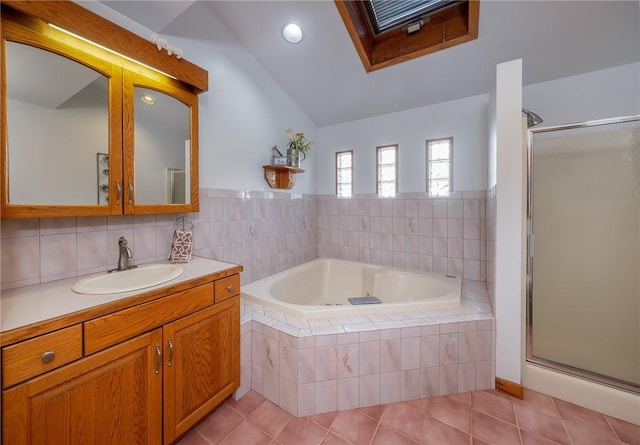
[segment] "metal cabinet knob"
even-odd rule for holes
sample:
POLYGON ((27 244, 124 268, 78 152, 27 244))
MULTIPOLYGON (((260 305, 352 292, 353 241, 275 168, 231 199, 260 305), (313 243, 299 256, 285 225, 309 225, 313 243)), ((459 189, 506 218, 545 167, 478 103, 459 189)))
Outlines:
POLYGON ((228 292, 233 292, 234 290, 234 286, 232 285, 228 285, 226 288, 228 292))
POLYGON ((41 361, 44 363, 49 363, 53 361, 55 357, 55 352, 53 351, 47 351, 43 353, 41 357, 41 361))

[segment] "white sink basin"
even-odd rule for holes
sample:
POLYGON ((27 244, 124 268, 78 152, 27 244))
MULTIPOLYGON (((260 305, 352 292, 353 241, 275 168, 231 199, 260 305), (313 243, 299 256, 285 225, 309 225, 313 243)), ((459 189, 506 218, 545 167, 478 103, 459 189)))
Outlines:
POLYGON ((85 278, 80 280, 73 285, 71 291, 82 294, 109 294, 133 291, 153 286, 170 281, 180 276, 184 271, 181 266, 174 264, 154 264, 150 265, 146 265, 124 271, 111 272, 85 278))

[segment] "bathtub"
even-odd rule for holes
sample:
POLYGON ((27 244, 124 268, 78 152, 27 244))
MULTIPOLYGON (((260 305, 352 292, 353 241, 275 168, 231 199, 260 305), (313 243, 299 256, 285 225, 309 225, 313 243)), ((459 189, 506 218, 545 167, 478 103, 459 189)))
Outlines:
POLYGON ((459 308, 461 303, 461 278, 431 273, 408 271, 400 269, 334 259, 319 258, 246 285, 241 288, 241 293, 246 302, 261 304, 267 308, 303 319, 345 317, 356 315, 441 310, 459 308), (350 304, 348 297, 375 296, 382 302, 378 304, 350 304))

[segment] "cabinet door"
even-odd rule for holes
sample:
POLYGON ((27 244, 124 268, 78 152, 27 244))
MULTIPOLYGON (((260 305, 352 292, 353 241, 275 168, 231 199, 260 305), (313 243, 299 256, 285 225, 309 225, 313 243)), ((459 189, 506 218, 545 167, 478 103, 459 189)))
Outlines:
POLYGON ((148 445, 161 445, 162 399, 161 329, 150 332, 58 369, 3 392, 2 443, 6 445, 121 445, 125 444, 148 445))
POLYGON ((6 94, 0 127, 0 162, 2 198, 0 208, 3 218, 111 215, 122 214, 122 160, 122 68, 102 58, 105 52, 90 44, 8 8, 2 8, 2 44, 0 48, 0 59, 5 63, 1 88, 6 94))
POLYGON ((165 349, 164 390, 164 443, 168 444, 181 435, 206 415, 239 387, 240 379, 240 332, 239 295, 225 301, 164 326, 163 331, 165 349))
POLYGON ((124 70, 124 83, 123 133, 124 137, 123 179, 124 183, 124 214, 197 212, 199 207, 198 170, 198 98, 193 88, 178 81, 149 70, 143 74, 124 70))

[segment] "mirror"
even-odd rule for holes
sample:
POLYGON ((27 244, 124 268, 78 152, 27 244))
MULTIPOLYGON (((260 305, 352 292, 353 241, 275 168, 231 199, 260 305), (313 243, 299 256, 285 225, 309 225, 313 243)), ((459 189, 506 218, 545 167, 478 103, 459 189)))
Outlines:
POLYGON ((156 90, 135 86, 134 91, 134 131, 135 199, 136 205, 155 204, 189 204, 191 198, 189 193, 191 180, 190 173, 191 158, 190 123, 190 107, 181 101, 169 95, 156 90))
POLYGON ((97 71, 63 56, 28 45, 6 40, 7 135, 9 204, 48 205, 107 205, 108 190, 101 190, 101 185, 108 185, 108 174, 104 176, 105 163, 98 158, 98 153, 109 154, 109 79, 97 71))
MULTIPOLYGON (((49 27, 46 21, 16 12, 3 4, 0 60, 3 65, 2 87, 7 105, 0 124, 2 154, 0 214, 2 218, 49 217, 192 212, 198 210, 198 89, 189 83, 141 64, 56 28, 49 27), (145 103, 139 99, 146 96, 152 97, 145 103)), ((206 71, 181 60, 174 68, 177 74, 206 79, 206 71)), ((175 65, 164 55, 157 58, 158 66, 175 65)), ((147 48, 148 41, 139 41, 140 48, 147 48)), ((145 56, 156 55, 155 51, 143 52, 145 56)))

